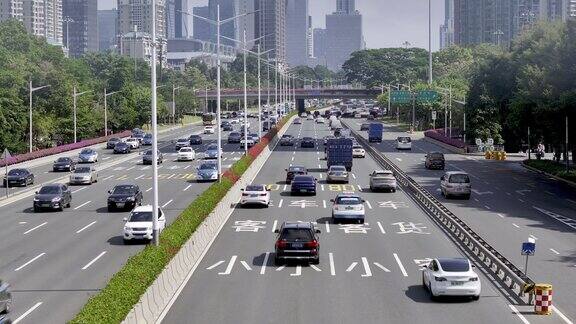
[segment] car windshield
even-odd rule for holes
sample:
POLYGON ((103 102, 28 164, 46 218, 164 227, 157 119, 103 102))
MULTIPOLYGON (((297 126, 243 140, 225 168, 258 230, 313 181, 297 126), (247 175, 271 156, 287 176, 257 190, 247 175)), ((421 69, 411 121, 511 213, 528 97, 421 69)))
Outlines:
POLYGON ((124 142, 118 142, 116 145, 116 146, 121 147, 128 145, 124 142))
POLYGON ((118 138, 111 138, 110 137, 109 142, 116 142, 121 140, 118 138))
POLYGON ((190 148, 183 148, 179 150, 181 151, 179 152, 186 152, 186 153, 194 151, 190 148))
POLYGON ((145 155, 152 155, 153 152, 150 150, 148 151, 147 152, 146 150, 145 155))
POLYGON ((91 169, 88 167, 78 167, 80 168, 75 168, 77 169, 73 172, 76 173, 87 173, 91 172, 91 169))
POLYGON ((152 212, 133 212, 130 217, 129 221, 132 222, 151 222, 152 220, 152 212))
POLYGON ((306 176, 298 176, 294 178, 294 182, 310 182, 312 181, 312 177, 306 176))
POLYGON ((293 137, 294 136, 286 134, 282 136, 282 138, 287 139, 289 139, 293 137))
POLYGON ((393 174, 392 173, 384 172, 377 172, 373 175, 375 176, 380 177, 390 178, 393 178, 393 174))
POLYGON ((93 151, 89 149, 84 149, 86 150, 82 150, 80 154, 92 154, 93 152, 93 151))
POLYGON ((64 157, 60 157, 62 158, 58 158, 57 161, 58 162, 70 162, 71 160, 70 158, 64 157))
POLYGON ((305 168, 303 167, 291 167, 287 170, 290 172, 304 172, 305 170, 305 168))
POLYGON ((438 261, 440 264, 442 269, 446 272, 464 272, 469 271, 469 264, 468 260, 464 259, 442 259, 438 261))
POLYGON ((246 187, 245 191, 265 191, 265 189, 263 185, 250 185, 246 187))
POLYGON ((202 170, 216 170, 217 168, 216 164, 209 163, 207 164, 202 164, 199 169, 202 170))
POLYGON ((145 134, 144 137, 145 139, 149 139, 150 138, 151 139, 152 138, 152 134, 145 134))
POLYGON ((357 205, 362 204, 362 200, 358 197, 338 197, 336 200, 336 204, 347 205, 357 205))
POLYGON ((12 176, 16 176, 25 175, 26 173, 26 171, 22 169, 13 169, 8 172, 8 175, 12 176))
POLYGON ((346 171, 346 168, 342 166, 332 166, 331 168, 330 166, 330 171, 342 172, 346 171))
POLYGON ((449 182, 452 183, 470 183, 470 179, 468 175, 466 174, 454 174, 450 176, 449 182))
POLYGON ((190 136, 190 139, 200 139, 202 138, 198 135, 194 135, 190 136))
POLYGON ((303 140, 306 141, 311 141, 314 140, 310 137, 304 137, 303 140))
POLYGON ((353 145, 353 149, 360 149, 363 148, 359 145, 353 145))
POLYGON ((54 186, 45 186, 40 189, 39 194, 59 194, 60 192, 60 187, 54 186))
POLYGON ((405 143, 409 143, 411 142, 411 138, 409 137, 398 137, 398 142, 405 143))
POLYGON ((117 186, 114 188, 112 193, 118 195, 130 195, 134 194, 137 190, 135 186, 132 186, 125 185, 121 186, 117 186))
POLYGON ((209 145, 207 148, 207 150, 217 150, 217 145, 211 144, 213 145, 209 145))
POLYGON ((313 239, 313 237, 309 229, 288 228, 284 228, 281 234, 281 239, 286 240, 290 240, 290 241, 294 240, 303 241, 309 241, 313 239))
POLYGON ((236 132, 233 132, 228 135, 231 137, 240 136, 240 133, 236 132))

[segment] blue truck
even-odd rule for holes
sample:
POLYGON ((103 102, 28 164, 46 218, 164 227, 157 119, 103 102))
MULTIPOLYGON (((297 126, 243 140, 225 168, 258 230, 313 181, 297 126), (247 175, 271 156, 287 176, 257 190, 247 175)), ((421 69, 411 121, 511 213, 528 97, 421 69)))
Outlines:
POLYGON ((379 123, 372 123, 369 125, 368 136, 369 142, 382 142, 383 126, 383 124, 379 123))
POLYGON ((352 155, 353 142, 352 138, 336 138, 334 139, 328 139, 326 147, 326 153, 327 167, 329 168, 334 165, 343 166, 349 171, 351 171, 353 163, 353 153, 352 155))

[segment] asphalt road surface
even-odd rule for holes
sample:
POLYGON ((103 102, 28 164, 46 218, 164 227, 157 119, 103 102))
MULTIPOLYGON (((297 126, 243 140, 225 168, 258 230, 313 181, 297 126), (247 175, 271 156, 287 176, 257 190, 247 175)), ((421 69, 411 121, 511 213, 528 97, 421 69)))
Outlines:
MULTIPOLYGON (((277 147, 259 173, 253 183, 267 184, 271 189, 272 202, 270 208, 245 208, 237 207, 209 249, 192 276, 163 319, 164 323, 420 323, 522 323, 522 319, 513 312, 508 299, 478 270, 483 286, 480 300, 454 299, 432 302, 427 292, 423 289, 420 265, 435 257, 463 256, 461 252, 429 218, 400 190, 395 193, 373 193, 368 190, 368 175, 373 169, 381 169, 372 158, 355 159, 349 184, 326 184, 325 167, 322 138, 330 133, 326 125, 317 125, 312 121, 303 121, 303 125, 291 125, 287 133, 298 137, 309 136, 319 139, 314 149, 303 149, 299 147, 277 147), (272 232, 285 221, 314 221, 322 232, 320 236, 320 264, 316 266, 301 264, 275 265, 273 260, 276 235, 272 232), (366 200, 366 221, 364 225, 330 223, 330 200, 341 191, 356 191, 366 200), (289 185, 284 184, 285 168, 291 165, 304 165, 319 180, 317 196, 290 196, 289 185)), ((543 317, 537 319, 525 314, 532 323, 542 321, 543 317)))

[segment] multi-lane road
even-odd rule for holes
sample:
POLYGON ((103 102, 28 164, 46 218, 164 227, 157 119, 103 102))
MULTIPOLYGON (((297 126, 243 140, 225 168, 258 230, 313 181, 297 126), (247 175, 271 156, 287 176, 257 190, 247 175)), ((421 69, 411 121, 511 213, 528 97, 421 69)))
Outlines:
MULTIPOLYGON (((99 182, 88 186, 72 186, 72 207, 62 212, 50 212, 34 213, 32 209, 32 196, 0 201, 0 236, 2 240, 0 247, 0 278, 11 284, 13 290, 14 302, 10 318, 23 323, 64 323, 72 318, 93 294, 104 287, 113 274, 119 270, 128 258, 142 249, 144 244, 123 245, 122 237, 123 219, 129 212, 107 212, 107 191, 117 184, 131 183, 139 185, 144 193, 144 204, 151 203, 152 195, 151 166, 142 166, 142 158, 139 153, 151 147, 142 147, 139 151, 128 155, 114 155, 111 150, 99 149, 100 160, 95 166, 99 174, 99 182)), ((208 187, 211 183, 195 183, 196 168, 202 160, 191 162, 176 162, 173 140, 202 132, 203 126, 188 126, 164 133, 159 139, 159 147, 165 155, 164 163, 159 167, 159 199, 169 224, 199 194, 208 187)), ((67 177, 69 173, 53 173, 51 162, 31 168, 36 176, 36 183, 44 183, 67 177)), ((223 144, 223 167, 227 168, 242 157, 243 153, 239 144, 223 144)), ((203 135, 204 143, 193 148, 202 154, 208 144, 216 142, 216 135, 203 135)), ((32 190, 29 188, 19 188, 18 191, 32 190)))
POLYGON ((528 319, 533 323, 547 320, 516 313, 516 306, 478 269, 483 286, 480 300, 475 302, 463 299, 432 302, 422 283, 420 265, 435 257, 462 256, 462 252, 445 235, 411 200, 402 190, 392 193, 373 193, 368 188, 368 173, 381 167, 370 157, 355 160, 349 184, 326 184, 324 153, 322 138, 330 133, 327 126, 304 120, 303 125, 291 125, 287 133, 299 137, 310 136, 318 139, 314 149, 277 146, 253 182, 266 185, 271 189, 272 202, 269 208, 236 208, 212 244, 185 286, 162 317, 163 323, 380 323, 452 322, 466 323, 522 323, 528 319), (291 264, 278 266, 274 264, 275 231, 285 221, 315 221, 320 229, 320 265, 291 264), (333 224, 330 219, 331 199, 341 191, 356 191, 366 200, 366 223, 362 225, 354 224, 333 224), (291 165, 304 165, 319 180, 317 196, 291 196, 283 170, 291 165))

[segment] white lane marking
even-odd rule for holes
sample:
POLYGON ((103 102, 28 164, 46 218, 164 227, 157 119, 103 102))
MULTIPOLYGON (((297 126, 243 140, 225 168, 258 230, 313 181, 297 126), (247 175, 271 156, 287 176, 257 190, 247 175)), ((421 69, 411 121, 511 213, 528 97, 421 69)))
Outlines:
POLYGON ((22 315, 12 322, 14 324, 16 324, 23 320, 23 319, 31 313, 37 308, 43 304, 43 302, 39 302, 37 303, 25 312, 22 315))
POLYGON ((36 260, 44 255, 45 255, 44 251, 43 253, 41 253, 35 257, 19 267, 14 270, 17 271, 18 271, 22 269, 30 264, 36 260))
POLYGON ((170 200, 160 207, 163 208, 167 206, 174 201, 172 200, 174 199, 170 199, 170 200))
POLYGON ((127 171, 131 170, 135 168, 135 166, 133 166, 131 167, 126 169, 126 171, 127 171))
POLYGON ((554 253, 554 254, 559 255, 560 255, 560 253, 554 249, 552 248, 548 249, 554 253))
POLYGON ((353 172, 352 175, 353 179, 356 179, 356 176, 353 172))
POLYGON ((325 189, 324 190, 324 186, 323 183, 321 186, 321 190, 324 191, 325 189))
POLYGON ((574 229, 576 229, 576 220, 566 217, 538 207, 534 206, 532 207, 544 214, 553 218, 574 229))
POLYGON ((43 226, 47 224, 47 222, 45 222, 32 228, 23 233, 25 235, 43 226))
POLYGON ((262 266, 260 270, 260 274, 263 275, 265 274, 266 269, 270 253, 271 252, 266 252, 264 258, 262 266))
POLYGON ((514 223, 512 223, 513 226, 517 228, 520 228, 520 226, 514 223))
POLYGON ((277 271, 281 271, 287 266, 283 265, 279 267, 275 270, 277 271))
POLYGON ((359 191, 362 191, 362 187, 359 185, 357 185, 359 191))
POLYGON ((285 184, 283 188, 283 191, 286 191, 287 189, 287 184, 285 184))
POLYGON ((89 204, 90 203, 92 202, 90 201, 88 201, 74 208, 74 210, 77 210, 89 204))
POLYGON ((151 187, 147 189, 146 192, 148 192, 152 190, 154 188, 151 187))
POLYGON ((277 222, 279 221, 275 220, 273 224, 272 231, 274 233, 277 227, 277 222))
POLYGON ((107 180, 113 177, 114 177, 114 175, 110 175, 112 176, 109 176, 101 180, 103 181, 107 180))
POLYGON ((240 262, 246 270, 251 271, 252 269, 248 264, 246 261, 243 260, 241 261, 240 262))
POLYGON ((505 218, 503 217, 505 216, 499 213, 496 214, 501 218, 505 218))
POLYGON ((188 185, 184 190, 183 188, 183 191, 187 191, 192 185, 188 185))
POLYGON ((295 273, 291 273, 290 276, 301 276, 301 272, 302 274, 301 270, 302 266, 301 265, 297 265, 296 270, 296 272, 295 273))
POLYGON ((329 253, 329 258, 330 272, 332 276, 336 276, 334 263, 333 253, 329 253))
POLYGON ((489 210, 491 209, 489 206, 485 205, 484 207, 489 210))
POLYGON ((76 234, 80 233, 96 223, 98 221, 93 221, 93 222, 87 225, 80 229, 81 230, 76 231, 76 234))
POLYGON ((220 160, 225 161, 227 160, 227 157, 225 157, 220 160))
POLYGON ((321 172, 319 175, 320 179, 324 178, 323 177, 323 175, 321 172))
POLYGON ((567 324, 573 324, 573 322, 566 316, 556 307, 553 305, 552 304, 551 308, 554 312, 558 314, 564 321, 567 324))
POLYGON ((184 170, 188 169, 191 165, 188 165, 183 168, 184 170))
POLYGON ((373 264, 381 269, 386 272, 391 272, 391 271, 379 263, 375 262, 373 264))
POLYGON ((177 174, 172 174, 166 179, 171 179, 177 174))
POLYGON ((76 193, 80 191, 84 190, 88 187, 83 187, 78 189, 77 189, 73 191, 72 192, 72 193, 76 193))
POLYGON ((521 199, 518 199, 519 202, 524 203, 525 203, 525 201, 521 199))
POLYGON ((323 208, 327 208, 326 201, 327 200, 323 200, 322 202, 323 204, 323 208))
POLYGON ((329 223, 327 220, 325 223, 326 232, 329 233, 330 233, 330 230, 329 223))
POLYGON ((365 273, 360 276, 362 277, 371 277, 372 275, 372 274, 368 261, 366 257, 362 257, 362 262, 364 267, 365 273))
POLYGON ((572 203, 575 204, 576 204, 576 201, 575 201, 571 199, 566 198, 567 201, 572 203))
POLYGON ((212 265, 205 269, 207 270, 211 270, 215 268, 221 264, 225 262, 223 261, 218 261, 218 262, 212 265))
POLYGON ((531 234, 528 236, 535 240, 537 240, 539 239, 535 236, 531 234))
POLYGON ((549 191, 543 191, 546 193, 550 195, 555 195, 555 194, 549 191))
POLYGON ((322 270, 316 266, 312 264, 310 264, 310 267, 313 269, 318 272, 321 272, 322 270))
POLYGON ((396 158, 397 161, 402 162, 402 159, 400 158, 396 158))
POLYGON ((27 224, 27 222, 24 222, 23 221, 19 222, 20 225, 27 224))
POLYGON ((220 272, 217 274, 222 275, 229 275, 231 272, 235 262, 236 262, 237 256, 238 255, 233 255, 227 266, 227 269, 226 267, 225 272, 220 272))
POLYGON ((480 201, 476 198, 473 198, 475 202, 479 202, 480 201))
POLYGON ((402 273, 404 277, 407 277, 408 275, 400 259, 396 253, 393 253, 393 255, 402 273))
POLYGON ((107 160, 111 158, 112 157, 106 157, 102 158, 102 160, 107 160))
POLYGON ((295 153, 297 152, 293 151, 293 155, 297 154, 295 153))
POLYGON ((146 175, 144 174, 141 175, 135 178, 135 180, 138 180, 144 177, 146 175))
POLYGON ((365 202, 367 205, 369 209, 373 209, 372 205, 371 204, 367 199, 365 202))
POLYGON ((322 168, 321 164, 318 164, 318 168, 322 168))
POLYGON ((87 269, 94 263, 99 259, 105 254, 108 252, 106 251, 101 252, 97 257, 96 257, 83 267, 82 270, 86 270, 87 269))
POLYGON ((514 314, 516 314, 524 324, 530 324, 530 323, 518 310, 515 306, 510 304, 509 306, 514 314))
POLYGON ((379 228, 382 233, 382 234, 386 234, 386 233, 381 223, 381 222, 378 221, 377 223, 379 228))
POLYGON ((283 199, 281 199, 279 203, 278 208, 281 208, 283 203, 283 199))
POLYGON ((346 270, 346 272, 350 272, 355 268, 358 263, 359 262, 353 262, 346 270))
POLYGON ((296 157, 292 156, 291 161, 294 161, 294 158, 296 157))

